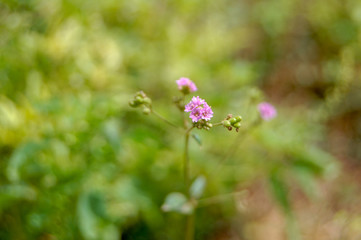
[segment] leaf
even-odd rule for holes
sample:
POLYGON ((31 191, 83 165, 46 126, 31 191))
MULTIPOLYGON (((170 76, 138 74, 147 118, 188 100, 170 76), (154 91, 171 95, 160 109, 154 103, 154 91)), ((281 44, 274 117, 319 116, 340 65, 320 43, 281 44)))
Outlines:
POLYGON ((12 155, 9 161, 6 171, 7 178, 12 182, 16 182, 20 180, 20 169, 23 164, 39 150, 39 144, 31 142, 28 142, 18 147, 12 155))
POLYGON ((97 220, 96 216, 93 212, 91 206, 89 198, 89 194, 86 193, 81 195, 78 201, 77 209, 78 219, 80 231, 82 235, 85 239, 96 239, 98 235, 97 226, 97 220))
POLYGON ((172 211, 177 212, 184 214, 189 214, 193 212, 193 206, 192 204, 188 202, 188 200, 184 194, 178 192, 175 192, 168 194, 166 198, 164 203, 161 208, 163 211, 168 212, 172 211))
POLYGON ((106 229, 107 228, 101 227, 103 223, 105 223, 108 218, 106 211, 106 204, 103 196, 100 193, 93 192, 89 193, 85 193, 81 195, 78 201, 78 219, 81 232, 85 239, 99 239, 106 229))
POLYGON ((317 196, 317 187, 315 178, 312 173, 309 170, 302 167, 296 166, 295 165, 292 169, 292 172, 298 183, 302 189, 305 194, 311 199, 317 196))
POLYGON ((194 199, 199 199, 202 195, 204 191, 204 189, 206 185, 206 178, 204 176, 200 176, 195 179, 190 188, 190 193, 191 197, 196 198, 194 199))
POLYGON ((278 175, 279 173, 279 171, 274 171, 271 175, 270 179, 271 189, 272 187, 272 192, 274 195, 274 196, 285 212, 285 213, 289 214, 291 210, 290 205, 290 203, 288 197, 288 190, 286 185, 281 179, 278 175))
POLYGON ((202 146, 202 141, 199 135, 197 134, 192 134, 191 137, 192 135, 193 139, 195 139, 196 142, 201 146, 202 146))

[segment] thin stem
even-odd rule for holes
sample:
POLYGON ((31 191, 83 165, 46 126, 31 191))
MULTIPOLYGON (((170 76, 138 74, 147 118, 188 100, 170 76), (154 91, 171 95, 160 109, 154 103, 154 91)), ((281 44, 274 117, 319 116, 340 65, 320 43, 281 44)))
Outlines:
POLYGON ((234 155, 238 149, 238 147, 242 141, 247 137, 246 133, 249 133, 250 131, 261 123, 260 119, 259 119, 254 122, 254 123, 250 125, 248 129, 243 129, 243 131, 240 131, 227 152, 224 156, 218 163, 215 169, 215 171, 220 171, 220 169, 221 165, 234 155))
MULTIPOLYGON (((190 175, 189 160, 189 156, 188 152, 189 148, 189 139, 190 133, 194 126, 193 126, 186 130, 185 134, 185 138, 184 157, 184 179, 186 190, 186 194, 189 198, 190 196, 189 190, 190 180, 190 175)), ((194 238, 194 213, 191 213, 191 214, 187 216, 186 223, 185 236, 185 240, 193 240, 194 238)))
POLYGON ((186 229, 185 236, 185 240, 193 240, 194 238, 194 223, 195 217, 194 213, 191 213, 191 214, 187 216, 186 229))
POLYGON ((242 191, 238 192, 234 192, 226 194, 224 194, 207 198, 200 199, 198 202, 198 207, 204 207, 213 204, 219 203, 224 201, 231 197, 239 197, 247 193, 247 191, 242 191))
POLYGON ((188 195, 189 181, 190 177, 189 170, 190 172, 189 165, 189 155, 188 151, 189 147, 189 140, 190 132, 194 127, 193 125, 192 127, 188 129, 185 133, 185 139, 184 156, 184 180, 186 188, 187 193, 188 195))
MULTIPOLYGON (((187 125, 188 126, 184 110, 182 112, 182 117, 184 128, 185 129, 187 129, 187 125)), ((185 94, 182 95, 182 101, 181 99, 182 106, 185 106, 185 94)))
POLYGON ((151 112, 160 119, 167 123, 168 124, 176 128, 178 128, 178 126, 169 121, 164 117, 162 116, 158 113, 152 109, 151 112))
POLYGON ((224 124, 221 122, 218 123, 214 123, 213 126, 213 127, 218 126, 220 126, 224 124))

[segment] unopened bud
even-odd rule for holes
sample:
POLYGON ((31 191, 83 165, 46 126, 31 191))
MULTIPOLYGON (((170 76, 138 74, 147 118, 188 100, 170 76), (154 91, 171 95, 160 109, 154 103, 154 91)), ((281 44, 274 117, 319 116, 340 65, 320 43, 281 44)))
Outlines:
POLYGON ((208 123, 206 124, 208 128, 212 128, 213 126, 213 124, 212 123, 208 123))
POLYGON ((138 96, 135 97, 135 102, 138 103, 143 103, 143 101, 144 101, 142 97, 138 96))
POLYGON ((143 103, 150 105, 152 102, 150 98, 148 97, 147 97, 143 99, 143 103))
POLYGON ((230 121, 226 120, 223 120, 222 122, 223 126, 228 127, 232 126, 231 125, 230 121))
POLYGON ((149 115, 151 112, 150 108, 146 107, 144 109, 143 107, 143 112, 145 115, 149 115))
POLYGON ((241 123, 239 122, 235 123, 233 126, 236 128, 240 128, 241 127, 241 123))
POLYGON ((242 121, 242 117, 241 116, 237 116, 236 118, 237 122, 241 122, 242 121))
POLYGON ((234 118, 232 118, 229 120, 232 125, 236 123, 237 122, 236 118, 232 117, 234 118))
POLYGON ((129 101, 129 105, 132 107, 136 107, 136 105, 134 101, 129 101))

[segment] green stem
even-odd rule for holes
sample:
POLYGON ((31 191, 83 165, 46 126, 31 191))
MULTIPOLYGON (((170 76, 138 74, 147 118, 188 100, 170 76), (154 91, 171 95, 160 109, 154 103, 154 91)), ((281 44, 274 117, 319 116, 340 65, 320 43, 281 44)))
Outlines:
POLYGON ((191 214, 187 216, 186 229, 185 236, 185 240, 193 240, 194 238, 194 221, 195 217, 194 213, 191 213, 191 214))
MULTIPOLYGON (((185 113, 183 109, 182 113, 182 117, 184 128, 185 129, 187 129, 188 123, 186 119, 185 113)), ((182 101, 181 99, 182 106, 185 106, 185 94, 182 95, 182 101)))
POLYGON ((190 177, 189 170, 189 155, 188 151, 189 147, 189 138, 191 130, 195 127, 193 125, 192 127, 188 129, 185 133, 185 139, 184 156, 184 180, 186 188, 187 193, 188 195, 189 181, 190 177))
POLYGON ((234 192, 226 194, 224 194, 207 198, 205 198, 198 200, 198 204, 197 207, 204 207, 212 204, 216 204, 224 201, 232 197, 239 197, 244 195, 248 192, 246 191, 242 191, 238 192, 234 192))
POLYGON ((158 113, 152 109, 151 112, 160 119, 167 123, 168 124, 176 128, 178 128, 178 126, 169 121, 158 113))
MULTIPOLYGON (((194 126, 191 126, 185 133, 185 138, 184 157, 184 179, 186 190, 186 195, 190 198, 189 188, 190 184, 190 177, 189 158, 189 152, 188 154, 189 146, 189 139, 190 133, 194 126)), ((186 223, 185 236, 185 240, 193 240, 194 238, 194 213, 191 213, 191 214, 187 216, 186 223)))
POLYGON ((246 138, 247 134, 248 133, 262 122, 259 118, 255 122, 250 125, 248 129, 244 129, 239 132, 238 135, 233 142, 233 143, 229 148, 227 152, 224 156, 218 163, 215 169, 215 171, 221 171, 221 167, 223 163, 224 163, 236 153, 241 142, 246 138))

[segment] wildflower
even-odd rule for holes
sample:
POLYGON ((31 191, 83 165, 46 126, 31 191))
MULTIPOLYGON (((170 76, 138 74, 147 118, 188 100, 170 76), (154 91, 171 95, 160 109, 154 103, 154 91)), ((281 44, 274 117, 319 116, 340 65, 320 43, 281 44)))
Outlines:
POLYGON ((177 86, 178 84, 178 89, 185 94, 186 94, 197 91, 197 88, 195 84, 189 79, 183 77, 178 80, 176 80, 177 86))
POLYGON ((277 112, 273 105, 270 104, 266 102, 263 102, 258 105, 258 109, 262 118, 267 121, 271 120, 272 119, 277 116, 277 112))
POLYGON ((210 106, 206 103, 204 99, 199 98, 199 96, 195 97, 193 97, 191 101, 185 106, 185 112, 191 112, 190 114, 190 118, 191 118, 193 122, 197 122, 202 119, 208 121, 213 117, 213 112, 210 106))
POLYGON ((185 112, 190 112, 194 109, 200 106, 205 103, 205 100, 201 99, 198 95, 197 97, 193 97, 189 104, 188 103, 185 107, 185 112))

